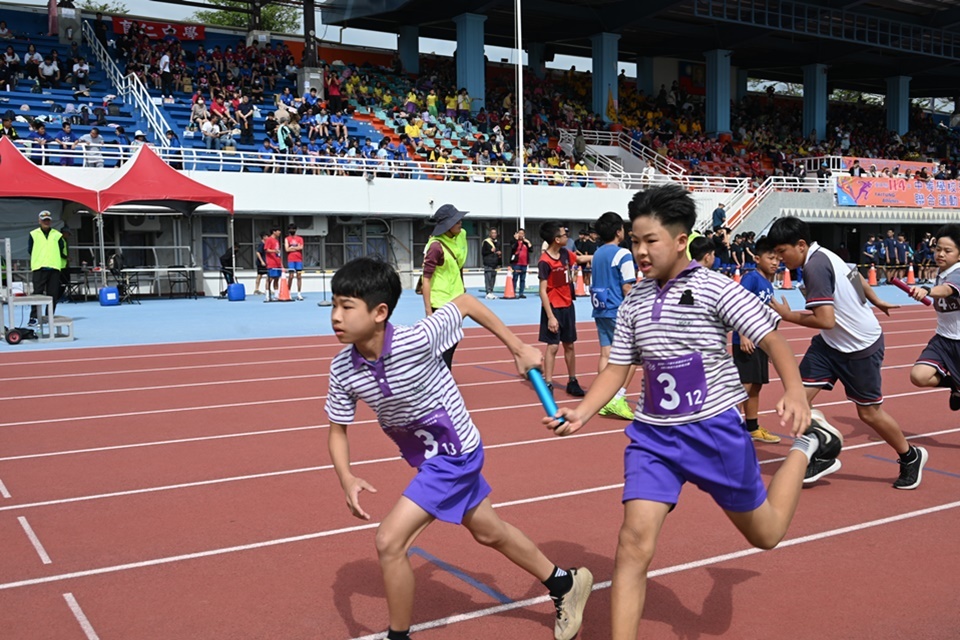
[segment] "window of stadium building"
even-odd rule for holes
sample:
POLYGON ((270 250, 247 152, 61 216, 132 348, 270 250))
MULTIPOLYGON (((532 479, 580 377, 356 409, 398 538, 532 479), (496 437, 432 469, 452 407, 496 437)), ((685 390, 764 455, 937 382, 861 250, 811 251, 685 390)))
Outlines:
MULTIPOLYGON (((237 269, 253 269, 255 264, 254 252, 263 232, 267 232, 273 226, 286 227, 286 217, 245 217, 237 216, 234 222, 234 238, 239 247, 236 256, 237 269)), ((203 256, 203 266, 205 270, 220 270, 219 257, 226 252, 228 245, 228 216, 201 216, 203 256)))
POLYGON ((364 256, 376 256, 395 264, 395 256, 390 244, 391 236, 390 222, 382 219, 364 219, 349 217, 351 218, 330 218, 329 235, 324 238, 315 238, 320 241, 316 247, 316 257, 310 255, 311 249, 311 238, 306 238, 304 258, 306 267, 308 260, 314 260, 318 263, 323 263, 327 269, 336 269, 350 260, 364 256))

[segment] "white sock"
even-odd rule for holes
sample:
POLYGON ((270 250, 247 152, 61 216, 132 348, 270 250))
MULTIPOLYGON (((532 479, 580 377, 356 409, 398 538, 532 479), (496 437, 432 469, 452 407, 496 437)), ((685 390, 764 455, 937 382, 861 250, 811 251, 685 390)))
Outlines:
POLYGON ((809 462, 817 451, 820 445, 820 441, 813 433, 796 438, 790 450, 797 450, 804 454, 809 462))
POLYGON ((614 399, 616 400, 625 397, 627 390, 623 387, 621 387, 619 391, 617 393, 614 399))

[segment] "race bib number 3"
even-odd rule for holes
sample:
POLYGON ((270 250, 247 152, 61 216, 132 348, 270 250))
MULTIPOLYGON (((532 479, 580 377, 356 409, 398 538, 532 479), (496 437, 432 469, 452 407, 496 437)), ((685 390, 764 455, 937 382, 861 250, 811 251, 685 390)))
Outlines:
POLYGON ((392 427, 384 428, 385 433, 398 445, 402 457, 413 467, 419 467, 426 461, 438 455, 457 457, 461 454, 462 445, 450 418, 445 409, 439 408, 411 424, 400 427, 392 427))
POLYGON ((707 384, 701 356, 698 352, 674 358, 655 360, 649 360, 644 363, 644 413, 656 416, 676 416, 696 413, 702 410, 707 391, 707 384))

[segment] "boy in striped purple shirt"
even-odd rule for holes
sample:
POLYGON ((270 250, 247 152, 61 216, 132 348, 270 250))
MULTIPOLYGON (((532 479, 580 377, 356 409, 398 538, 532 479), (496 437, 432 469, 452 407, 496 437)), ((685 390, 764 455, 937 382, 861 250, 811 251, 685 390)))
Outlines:
POLYGON ((644 387, 633 421, 626 429, 630 442, 625 453, 624 518, 620 531, 612 583, 612 640, 636 640, 644 604, 647 572, 664 519, 676 504, 683 484, 688 480, 709 493, 750 543, 765 550, 776 546, 785 534, 797 505, 806 467, 812 456, 838 456, 842 442, 839 432, 825 422, 813 422, 793 353, 776 330, 777 318, 758 298, 725 276, 707 270, 686 257, 687 241, 697 217, 695 203, 683 187, 667 185, 636 194, 629 206, 633 255, 644 278, 632 289, 619 309, 608 367, 602 371, 578 407, 559 409, 564 424, 546 417, 543 422, 561 436, 575 433, 617 393, 632 363, 644 367, 644 387), (765 490, 753 445, 736 407, 747 397, 726 347, 726 334, 733 329, 746 336, 769 355, 783 381, 785 392, 777 407, 781 426, 797 437, 782 466, 765 490))
POLYGON ((465 526, 479 543, 491 547, 542 582, 556 605, 555 640, 571 640, 578 634, 594 578, 586 568, 564 570, 551 563, 527 536, 499 518, 488 496, 491 490, 482 474, 484 455, 480 437, 450 371, 442 359, 444 352, 463 338, 462 321, 467 315, 500 339, 511 351, 521 374, 540 366, 543 358, 538 349, 522 343, 492 312, 470 295, 460 295, 411 327, 395 327, 388 322, 401 293, 400 277, 389 264, 370 258, 359 258, 339 268, 331 282, 333 301, 331 318, 336 338, 347 347, 331 361, 326 411, 330 421, 328 449, 351 513, 367 521, 371 517, 360 507, 359 496, 364 491, 376 492, 368 482, 352 474, 346 430, 354 418, 358 399, 366 402, 376 413, 381 428, 396 443, 403 458, 418 471, 401 497, 377 529, 376 544, 386 589, 389 618, 388 640, 409 640, 413 605, 414 575, 407 553, 417 538, 435 519, 465 526))

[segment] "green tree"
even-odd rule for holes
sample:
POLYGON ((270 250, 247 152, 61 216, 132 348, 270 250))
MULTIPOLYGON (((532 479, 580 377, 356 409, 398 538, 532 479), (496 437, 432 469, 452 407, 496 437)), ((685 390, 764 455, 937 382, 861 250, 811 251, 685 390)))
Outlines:
POLYGON ((95 2, 92 0, 83 0, 78 4, 78 8, 86 12, 95 13, 99 12, 105 14, 122 15, 129 14, 129 10, 125 4, 117 1, 109 2, 95 2))
MULTIPOLYGON (((301 12, 297 8, 284 5, 269 4, 261 8, 261 28, 272 33, 295 33, 301 29, 301 12)), ((250 14, 225 10, 214 11, 197 11, 191 16, 190 20, 208 25, 233 27, 247 29, 251 19, 250 14)), ((214 0, 216 5, 241 9, 249 8, 251 4, 238 0, 214 0)))

